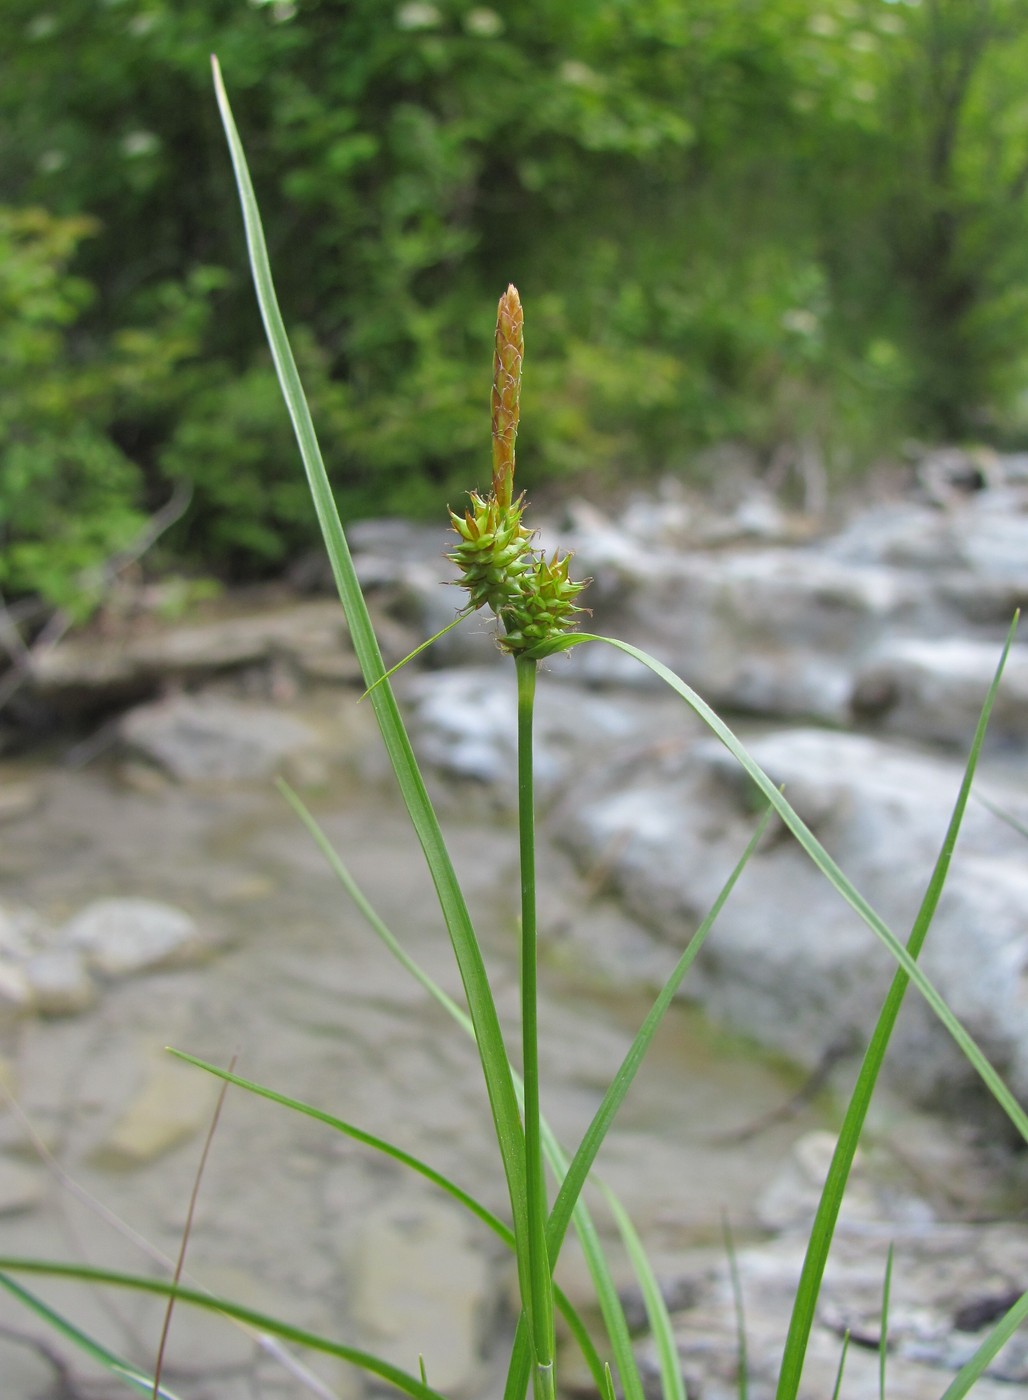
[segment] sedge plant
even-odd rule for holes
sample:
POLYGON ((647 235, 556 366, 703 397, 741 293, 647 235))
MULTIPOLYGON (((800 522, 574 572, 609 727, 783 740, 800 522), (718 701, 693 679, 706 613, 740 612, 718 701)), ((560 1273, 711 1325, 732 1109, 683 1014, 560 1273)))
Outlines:
MULTIPOLYGON (((1013 628, 985 703, 943 844, 906 943, 900 940, 862 896, 728 727, 692 689, 658 660, 627 642, 580 631, 582 583, 570 578, 570 557, 538 550, 514 482, 525 322, 517 291, 509 286, 498 305, 491 402, 492 478, 488 494, 471 493, 464 512, 449 512, 455 540, 449 555, 468 600, 456 619, 486 607, 497 619, 499 645, 516 669, 517 699, 521 1024, 520 1069, 505 1041, 482 952, 386 672, 335 504, 277 300, 245 155, 216 62, 215 87, 236 176, 258 301, 356 653, 385 748, 432 878, 464 990, 463 1006, 442 990, 413 959, 378 914, 297 794, 283 790, 372 932, 477 1045, 510 1212, 503 1220, 431 1165, 311 1104, 180 1052, 180 1057, 269 1102, 310 1118, 415 1172, 466 1210, 515 1254, 521 1312, 512 1341, 503 1400, 553 1400, 559 1390, 555 1314, 559 1311, 604 1400, 643 1400, 643 1386, 609 1260, 582 1193, 591 1181, 609 1208, 638 1278, 657 1347, 662 1400, 686 1400, 668 1312, 641 1240, 619 1200, 595 1177, 595 1159, 659 1025, 771 819, 781 820, 809 859, 896 960, 896 976, 865 1052, 814 1223, 782 1353, 776 1400, 796 1400, 825 1265, 853 1158, 901 1003, 912 982, 962 1050, 1019 1135, 1028 1143, 1028 1116, 917 963, 945 883, 1013 628), (693 934, 639 1029, 578 1146, 569 1153, 540 1112, 537 995, 537 928, 532 744, 534 703, 540 661, 584 643, 615 646, 655 673, 732 754, 762 797, 765 811, 709 913, 693 934), (595 1288, 603 1329, 596 1337, 554 1282, 555 1268, 569 1228, 578 1234, 595 1288)), ((343 1359, 417 1400, 442 1400, 413 1349, 408 1371, 349 1343, 318 1335, 282 1320, 168 1281, 52 1261, 0 1258, 0 1285, 136 1393, 175 1397, 152 1377, 115 1356, 33 1293, 23 1277, 40 1275, 145 1291, 209 1310, 298 1347, 343 1359)), ((944 1392, 943 1400, 966 1396, 997 1351, 1028 1316, 1028 1292, 1001 1318, 944 1392)), ((729 1246, 744 1362, 743 1280, 729 1246)))

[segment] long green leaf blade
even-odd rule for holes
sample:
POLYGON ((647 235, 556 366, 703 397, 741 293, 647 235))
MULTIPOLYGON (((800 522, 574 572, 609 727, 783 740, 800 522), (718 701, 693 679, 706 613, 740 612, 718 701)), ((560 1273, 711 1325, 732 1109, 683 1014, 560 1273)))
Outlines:
POLYGON ((640 1285, 651 1333, 656 1343, 661 1382, 661 1400, 686 1400, 685 1388, 672 1326, 665 1300, 641 1240, 633 1223, 618 1198, 605 1186, 603 1191, 640 1285))
POLYGON ((770 816, 769 810, 761 820, 743 854, 721 889, 711 909, 693 935, 646 1016, 586 1131, 563 1180, 550 1217, 548 1236, 551 1255, 555 1263, 574 1206, 602 1143, 627 1093, 661 1023, 687 973, 706 940, 731 893, 758 846, 770 816))
MULTIPOLYGON (((472 1039, 475 1033, 469 1017, 403 948, 396 936, 378 915, 313 815, 298 796, 284 784, 279 784, 282 791, 317 843, 343 887, 388 950, 472 1039)), ((606 1298, 608 1309, 620 1308, 615 1285, 596 1233, 583 1203, 577 1201, 572 1212, 572 1221, 582 1243, 584 1254, 599 1297, 606 1298)), ((506 1400, 521 1400, 528 1386, 531 1356, 531 1339, 522 1319, 518 1327, 505 1392, 506 1400)), ((560 1180, 567 1172, 567 1159, 544 1120, 542 1125, 543 1149, 554 1175, 560 1180)), ((635 1366, 630 1349, 621 1359, 621 1364, 635 1366)), ((623 1317, 616 1325, 621 1336, 629 1335, 623 1317)), ((641 1394, 641 1381, 637 1381, 637 1391, 641 1394)), ((521 1087, 515 1075, 515 1090, 521 1087)))
MULTIPOLYGON (((482 1223, 512 1251, 515 1246, 514 1235, 510 1228, 486 1207, 457 1184, 422 1160, 391 1143, 292 1096, 286 1095, 187 1053, 170 1049, 175 1057, 242 1089, 317 1121, 386 1156, 421 1176, 449 1196, 482 1223)), ((602 1365, 581 1319, 563 1291, 555 1287, 557 1305, 578 1342, 598 1384, 602 1383, 602 1365)), ((456 1008, 460 1017, 465 1014, 456 1008)))
POLYGON ((977 1380, 984 1374, 989 1364, 1028 1318, 1028 1290, 1004 1315, 986 1337, 970 1359, 960 1370, 942 1395, 941 1400, 963 1400, 977 1380))
MULTIPOLYGON (((0 1284, 57 1332, 128 1387, 143 1395, 152 1397, 154 1393, 154 1380, 95 1340, 30 1291, 5 1274, 0 1273, 0 1284)), ((161 1384, 158 1392, 159 1400, 179 1400, 173 1393, 161 1384)))
POLYGON ((215 88, 238 187, 256 291, 278 377, 291 418, 340 597, 383 740, 436 889, 468 1001, 508 1187, 517 1236, 523 1237, 526 1229, 524 1142, 508 1059, 490 986, 464 898, 389 683, 383 680, 385 668, 335 504, 313 424, 276 297, 260 217, 245 156, 216 59, 213 64, 215 88))
POLYGON ((339 1358, 391 1384, 415 1400, 446 1400, 438 1392, 392 1364, 363 1350, 329 1340, 307 1330, 247 1307, 166 1281, 80 1265, 4 1256, 0 1258, 0 1275, 11 1273, 77 1280, 94 1285, 107 1285, 168 1298, 234 1319, 260 1331, 323 1354, 339 1358))
MULTIPOLYGON (((795 1298, 779 1379, 777 1400, 793 1400, 798 1393, 806 1350, 837 1219, 867 1113, 909 981, 905 964, 897 970, 867 1048, 847 1109, 817 1209, 795 1298)), ((971 790, 987 726, 1013 636, 1012 628, 981 712, 951 817, 920 907, 914 921, 904 954, 915 968, 944 887, 971 790)))
POLYGON ((1021 1137, 1028 1143, 1028 1116, 980 1048, 948 1007, 944 999, 891 930, 860 893, 729 728, 696 692, 660 661, 632 645, 615 638, 579 633, 565 638, 564 650, 586 642, 602 642, 627 653, 664 680, 692 709, 740 763, 798 841, 803 850, 843 898, 876 935, 917 988, 984 1082, 1021 1137))

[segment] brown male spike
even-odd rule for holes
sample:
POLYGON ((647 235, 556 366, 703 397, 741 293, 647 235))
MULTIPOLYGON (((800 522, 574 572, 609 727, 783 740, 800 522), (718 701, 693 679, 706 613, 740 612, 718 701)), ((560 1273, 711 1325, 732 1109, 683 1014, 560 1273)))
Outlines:
POLYGON ((524 348, 523 329, 523 311, 517 289, 511 283, 498 303, 491 404, 492 413, 493 496, 503 511, 509 508, 512 502, 515 459, 515 442, 518 428, 520 391, 524 348))

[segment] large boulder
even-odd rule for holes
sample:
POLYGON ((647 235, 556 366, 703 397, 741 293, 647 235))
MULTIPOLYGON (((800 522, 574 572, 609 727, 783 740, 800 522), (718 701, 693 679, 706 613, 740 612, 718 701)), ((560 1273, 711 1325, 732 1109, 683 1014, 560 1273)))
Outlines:
POLYGON ((197 684, 242 669, 281 661, 302 671, 325 666, 327 657, 346 664, 341 677, 351 683, 359 679, 345 620, 337 599, 286 601, 277 596, 253 600, 244 599, 233 608, 224 606, 210 617, 170 624, 149 618, 110 634, 88 632, 67 638, 34 658, 31 674, 32 691, 39 701, 58 713, 107 708, 141 699, 173 684, 197 684))
MULTIPOLYGON (((852 699, 853 715, 866 726, 919 740, 969 748, 1002 651, 995 642, 959 637, 933 638, 895 637, 887 639, 858 669, 852 699)), ((990 746, 1028 740, 1028 651, 1021 647, 1010 654, 990 719, 988 738, 990 746)))
POLYGON ((316 750, 320 743, 314 730, 302 720, 269 706, 245 702, 210 693, 197 695, 183 694, 132 709, 122 718, 119 729, 121 739, 127 750, 158 765, 180 782, 256 781, 270 778, 286 760, 316 750))
MULTIPOLYGON (((781 825, 768 836, 735 890, 683 989, 717 1019, 813 1068, 832 1045, 864 1043, 896 969, 891 957, 781 825)), ((747 776, 719 742, 704 739, 683 749, 642 756, 629 773, 622 767, 567 804, 561 832, 589 865, 603 861, 630 909, 661 938, 683 945, 710 906, 749 838, 761 800, 747 776)), ((961 765, 867 737, 800 728, 763 737, 752 743, 752 754, 898 937, 905 939, 920 903, 959 787, 961 765)), ((984 1043, 1019 1093, 1028 1091, 1028 1022, 1025 1017, 1025 970, 1028 966, 1028 868, 1025 839, 985 806, 969 805, 958 852, 923 955, 924 969, 975 1037, 984 1043)), ((889 1068, 912 1096, 955 1104, 975 1078, 958 1050, 916 992, 911 991, 890 1051, 889 1068)), ((995 802, 1023 820, 1028 814, 1021 792, 994 779, 983 785, 995 802)))
POLYGON ((192 964, 211 950, 194 918, 182 910, 155 900, 135 897, 119 897, 94 901, 75 914, 58 932, 58 946, 79 952, 93 971, 106 978, 119 978, 154 969, 192 964))
MULTIPOLYGON (((419 756, 449 777, 490 785, 498 805, 517 805, 517 693, 513 662, 498 665, 425 673, 408 679, 403 692, 410 710, 411 729, 419 756)), ((534 772, 539 798, 550 799, 599 755, 624 757, 649 744, 660 726, 679 712, 682 704, 669 693, 636 696, 632 702, 573 683, 552 684, 550 675, 544 673, 537 687, 534 734, 534 772)), ((550 664, 556 672, 562 668, 566 658, 557 656, 550 664)))
MULTIPOLYGON (((879 1222, 864 1221, 837 1231, 806 1355, 803 1394, 832 1395, 845 1340, 849 1335, 842 1394, 878 1395, 883 1285, 890 1246, 894 1249, 888 1319, 887 1394, 897 1400, 936 1400, 947 1381, 969 1360, 992 1326, 1022 1293, 1028 1254, 1028 1235, 1023 1226, 879 1222)), ((680 1365, 689 1393, 710 1400, 729 1400, 738 1395, 738 1315, 729 1265, 723 1251, 694 1256, 668 1283, 668 1293, 687 1302, 673 1317, 680 1365)), ((806 1233, 800 1229, 767 1242, 740 1247, 735 1261, 745 1310, 748 1393, 760 1398, 773 1396, 782 1360, 782 1349, 806 1247, 806 1233)), ((1000 1400, 1028 1384, 1028 1346, 1020 1332, 994 1358, 973 1391, 984 1400, 1000 1400)), ((651 1341, 639 1347, 645 1385, 659 1386, 658 1356, 651 1341)))

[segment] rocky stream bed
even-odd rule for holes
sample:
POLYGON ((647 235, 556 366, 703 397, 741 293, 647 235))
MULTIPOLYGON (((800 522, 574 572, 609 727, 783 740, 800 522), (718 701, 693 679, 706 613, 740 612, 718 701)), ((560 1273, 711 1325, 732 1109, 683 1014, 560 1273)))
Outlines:
MULTIPOLYGON (((460 990, 430 885, 382 759, 336 602, 274 589, 222 601, 170 626, 143 612, 39 654, 11 713, 47 722, 46 749, 6 750, 0 783, 0 1250, 148 1271, 175 1253, 218 1085, 165 1053, 171 1044, 310 1102, 422 1156, 503 1213, 503 1191, 475 1053, 370 935, 272 782, 281 772, 303 793, 385 919, 451 993, 460 990)), ((551 527, 592 577, 593 627, 654 651, 720 710, 889 925, 905 937, 944 833, 975 721, 1015 608, 1028 600, 1028 459, 1001 458, 973 468, 923 474, 921 490, 861 510, 833 532, 815 531, 756 494, 713 514, 674 488, 631 502, 617 523, 579 502, 551 527)), ((893 968, 872 936, 781 831, 769 833, 696 965, 599 1161, 650 1246, 674 1313, 689 1395, 706 1400, 737 1394, 735 1320, 720 1222, 727 1213, 739 1248, 754 1400, 770 1396, 807 1228, 845 1094, 893 968)), ((677 699, 614 649, 588 647, 550 663, 540 693, 544 1110, 566 1142, 580 1135, 657 987, 746 844, 756 809, 731 760, 677 699)), ((211 1289, 386 1355, 461 1400, 494 1395, 514 1319, 512 1264, 457 1208, 369 1151, 279 1107, 232 1090, 214 1139, 190 1244, 188 1272, 211 1289)), ((843 1332, 853 1335, 843 1396, 877 1395, 877 1340, 886 1250, 894 1242, 889 1397, 938 1397, 993 1318, 1028 1286, 1023 1155, 934 1017, 913 997, 903 1013, 822 1298, 803 1394, 830 1395, 843 1332)), ((1014 824, 1028 825, 1028 652, 1015 641, 956 861, 924 958, 926 970, 1022 1100, 1028 1092, 1028 843, 1014 824)), ((512 678, 478 621, 468 621, 397 682, 512 1031, 517 1023, 512 678)), ((184 1400, 265 1400, 372 1392, 356 1371, 304 1357, 312 1376, 228 1322, 177 1310, 165 1378, 184 1400)), ((439 533, 385 521, 354 527, 354 552, 392 660, 453 615, 439 533)), ((114 1382, 68 1351, 11 1298, 0 1303, 0 1373, 10 1400, 114 1396, 114 1382)), ((37 1290, 80 1324, 144 1365, 154 1354, 161 1310, 151 1301, 41 1282, 37 1290)), ((1014 1337, 975 1392, 987 1400, 1028 1392, 1028 1340, 1014 1337)), ((570 1249, 560 1277, 576 1300, 589 1296, 583 1265, 570 1249)), ((656 1388, 656 1365, 635 1299, 644 1369, 656 1388)), ((588 1393, 571 1357, 565 1387, 588 1393)))

